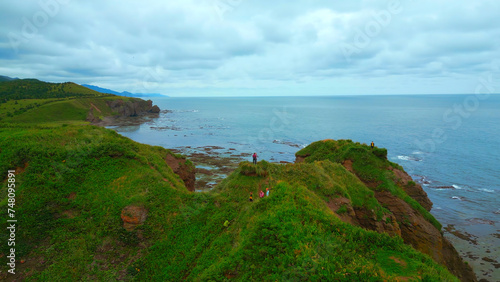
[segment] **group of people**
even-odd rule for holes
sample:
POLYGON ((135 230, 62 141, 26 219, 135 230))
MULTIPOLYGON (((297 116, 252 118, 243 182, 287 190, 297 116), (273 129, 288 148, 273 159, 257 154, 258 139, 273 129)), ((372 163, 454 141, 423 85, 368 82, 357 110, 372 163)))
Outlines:
MULTIPOLYGON (((266 188, 266 192, 265 193, 261 190, 259 193, 259 197, 262 198, 265 196, 269 196, 270 190, 269 188, 266 188)), ((249 202, 250 200, 252 203, 253 199, 253 192, 250 192, 249 202)))
MULTIPOLYGON (((269 188, 266 188, 266 193, 265 193, 261 190, 259 193, 259 197, 262 198, 265 196, 269 196, 269 188)), ((257 164, 257 157, 258 157, 256 153, 254 152, 252 156, 253 160, 253 164, 257 164)), ((251 191, 250 194, 249 201, 253 202, 253 194, 251 191)), ((375 146, 373 140, 370 145, 371 149, 374 149, 375 146)))

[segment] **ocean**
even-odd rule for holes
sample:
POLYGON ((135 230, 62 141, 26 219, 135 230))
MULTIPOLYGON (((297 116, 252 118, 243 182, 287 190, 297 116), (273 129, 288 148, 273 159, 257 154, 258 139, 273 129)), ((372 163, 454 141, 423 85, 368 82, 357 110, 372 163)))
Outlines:
POLYGON ((443 231, 459 252, 473 267, 479 279, 483 278, 489 281, 500 281, 500 163, 500 95, 411 95, 365 96, 294 97, 182 98, 152 98, 153 102, 163 110, 159 117, 138 126, 112 127, 121 134, 138 142, 177 150, 187 155, 214 154, 216 158, 238 156, 242 159, 250 160, 250 154, 256 152, 260 158, 273 162, 294 162, 295 152, 315 141, 326 139, 347 139, 368 144, 372 141, 379 147, 388 148, 388 159, 399 164, 424 188, 434 205, 431 212, 443 225, 443 231))

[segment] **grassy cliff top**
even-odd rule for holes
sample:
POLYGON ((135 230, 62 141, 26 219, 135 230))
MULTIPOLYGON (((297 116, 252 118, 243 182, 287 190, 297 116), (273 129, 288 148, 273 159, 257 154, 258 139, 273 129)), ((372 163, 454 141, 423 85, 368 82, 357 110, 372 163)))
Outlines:
MULTIPOLYGON (((313 143, 296 153, 297 160, 309 163, 326 160, 347 166, 363 183, 374 191, 387 191, 397 197, 402 199, 423 215, 431 223, 440 230, 442 226, 431 214, 414 199, 409 196, 398 182, 393 172, 394 169, 403 170, 402 166, 387 160, 387 150, 384 148, 372 147, 350 140, 321 140, 313 143)), ((416 184, 410 182, 409 185, 416 184)))
MULTIPOLYGON (((233 279, 239 281, 289 280, 390 281, 412 279, 428 281, 456 281, 453 276, 429 257, 406 245, 400 237, 369 231, 342 221, 329 205, 331 199, 348 198, 354 207, 371 209, 382 221, 389 212, 374 199, 374 191, 341 165, 329 160, 283 165, 261 162, 257 165, 244 163, 215 189, 208 193, 192 193, 187 191, 182 181, 165 162, 166 156, 173 154, 166 149, 136 143, 110 130, 92 126, 70 125, 50 128, 29 127, 19 128, 5 128, 0 131, 0 170, 16 169, 16 215, 19 225, 16 235, 16 257, 25 263, 17 263, 18 277, 40 280, 123 280, 200 281, 233 279), (137 226, 131 230, 124 223, 127 217, 134 217, 134 213, 140 214, 137 226), (271 188, 269 197, 259 198, 258 191, 271 188), (254 202, 249 201, 249 192, 253 192, 254 202)), ((0 192, 0 210, 7 209, 7 191, 0 192)), ((6 272, 5 256, 9 247, 2 243, 2 273, 6 272)), ((6 213, 0 213, 0 228, 5 231, 6 213)), ((0 239, 6 242, 8 234, 2 231, 0 239)), ((4 173, 4 186, 7 180, 4 173)))
POLYGON ((24 126, 26 124, 33 125, 58 126, 62 124, 85 124, 89 111, 92 111, 95 117, 102 118, 115 115, 107 103, 114 100, 133 101, 139 101, 142 99, 100 93, 77 84, 71 82, 63 83, 50 83, 44 82, 34 79, 21 79, 0 82, 0 122, 6 126, 11 124, 24 126))
MULTIPOLYGON (((390 168, 402 169, 386 159, 387 151, 346 140, 317 142, 298 152, 297 157, 303 163, 280 165, 262 161, 255 165, 244 162, 210 193, 191 193, 184 182, 195 169, 190 161, 164 148, 137 143, 110 130, 85 124, 86 114, 105 116, 113 114, 107 102, 118 99, 137 100, 98 93, 71 83, 51 84, 33 80, 14 80, 0 83, 0 167, 2 186, 8 187, 7 170, 15 170, 15 203, 9 202, 8 189, 0 189, 0 210, 14 209, 17 222, 15 243, 16 255, 16 276, 7 273, 7 258, 11 246, 0 244, 0 280, 95 281, 131 280, 148 281, 221 281, 230 279, 238 281, 395 281, 399 280, 456 281, 446 268, 404 243, 397 230, 388 233, 371 231, 349 222, 355 209, 361 221, 367 218, 377 226, 392 227, 406 222, 397 222, 390 210, 376 200, 376 192, 389 192, 406 201, 438 227, 437 221, 421 206, 406 194, 390 168), (270 197, 259 198, 258 192, 270 188, 270 197), (248 200, 253 192, 253 201, 248 200)), ((7 211, 0 214, 0 230, 7 230, 7 211)), ((7 242, 10 233, 0 231, 0 241, 7 242)))
POLYGON ((34 99, 65 98, 73 98, 94 97, 111 96, 108 94, 104 94, 71 82, 59 83, 51 83, 45 82, 35 79, 18 79, 16 80, 12 80, 0 81, 0 100, 11 100, 34 99))

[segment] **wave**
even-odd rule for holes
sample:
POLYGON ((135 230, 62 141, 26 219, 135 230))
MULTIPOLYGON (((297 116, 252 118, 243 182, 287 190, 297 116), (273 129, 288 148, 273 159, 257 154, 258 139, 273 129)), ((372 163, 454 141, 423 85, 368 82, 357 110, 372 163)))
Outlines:
POLYGON ((175 110, 170 110, 170 111, 178 113, 183 113, 190 112, 197 113, 200 111, 196 109, 177 109, 175 110))
POLYGON ((428 180, 426 176, 418 175, 413 175, 412 177, 419 183, 424 186, 428 186, 433 182, 430 180, 428 180))
POLYGON ((482 189, 478 189, 478 190, 490 193, 494 193, 495 191, 491 189, 481 188, 482 189))
POLYGON ((397 156, 398 159, 408 161, 422 161, 422 159, 416 157, 403 155, 401 155, 397 156))
POLYGON ((420 151, 419 151, 416 151, 412 152, 412 154, 416 155, 420 155, 425 153, 420 151))
POLYGON ((465 198, 464 197, 456 196, 452 196, 451 199, 457 199, 461 201, 465 198))
POLYGON ((277 139, 276 139, 272 141, 272 143, 286 145, 291 147, 302 148, 303 148, 302 145, 297 144, 289 141, 284 141, 277 139))
POLYGON ((459 190, 465 189, 464 188, 458 185, 453 184, 452 187, 459 190))

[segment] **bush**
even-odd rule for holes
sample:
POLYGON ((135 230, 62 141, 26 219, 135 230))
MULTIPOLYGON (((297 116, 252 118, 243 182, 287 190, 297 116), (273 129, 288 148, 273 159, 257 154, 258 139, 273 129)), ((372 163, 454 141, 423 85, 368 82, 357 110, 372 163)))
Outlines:
POLYGON ((387 159, 387 149, 383 148, 374 148, 373 150, 373 154, 379 158, 382 159, 387 159))
POLYGON ((240 164, 240 174, 248 176, 257 176, 264 177, 268 175, 268 172, 266 168, 268 163, 264 163, 260 162, 256 165, 254 165, 248 162, 243 162, 241 163, 240 164))

